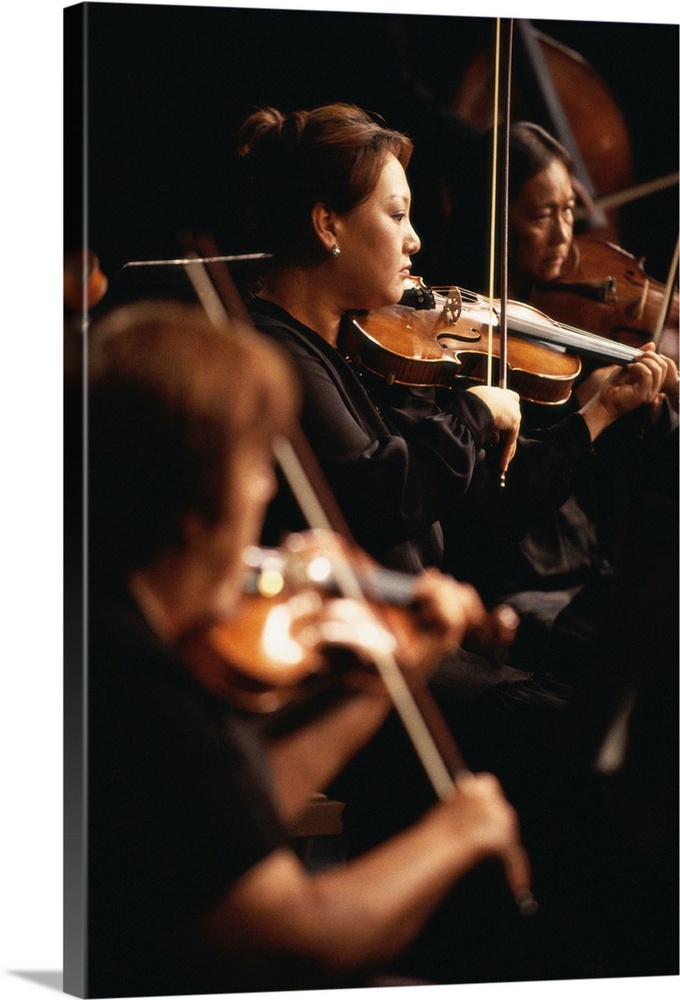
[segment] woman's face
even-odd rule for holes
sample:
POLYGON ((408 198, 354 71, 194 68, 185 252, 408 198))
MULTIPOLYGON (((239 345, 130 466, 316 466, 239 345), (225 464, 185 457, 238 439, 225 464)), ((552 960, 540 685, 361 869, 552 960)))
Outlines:
POLYGON ((335 263, 342 309, 375 309, 398 302, 403 295, 405 282, 411 274, 411 256, 420 249, 420 241, 411 224, 409 216, 411 196, 404 169, 396 158, 390 153, 380 174, 377 185, 370 198, 345 215, 335 217, 336 241, 342 253, 335 263))
POLYGON ((525 183, 519 195, 509 206, 510 276, 515 289, 538 282, 554 280, 559 277, 571 245, 573 233, 573 213, 575 200, 569 171, 560 160, 554 159, 550 165, 525 183))

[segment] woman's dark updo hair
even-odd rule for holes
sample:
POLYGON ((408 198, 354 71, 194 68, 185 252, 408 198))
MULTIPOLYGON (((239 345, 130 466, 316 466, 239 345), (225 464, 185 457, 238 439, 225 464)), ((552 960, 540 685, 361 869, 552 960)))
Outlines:
POLYGON ((310 212, 316 203, 322 202, 339 214, 346 214, 372 195, 388 154, 393 154, 406 169, 412 153, 412 142, 407 136, 387 128, 367 112, 354 105, 336 103, 309 110, 301 110, 286 116, 272 107, 257 110, 243 124, 238 137, 238 151, 245 169, 246 204, 255 237, 261 250, 272 254, 279 260, 310 260, 321 252, 313 236, 310 212))

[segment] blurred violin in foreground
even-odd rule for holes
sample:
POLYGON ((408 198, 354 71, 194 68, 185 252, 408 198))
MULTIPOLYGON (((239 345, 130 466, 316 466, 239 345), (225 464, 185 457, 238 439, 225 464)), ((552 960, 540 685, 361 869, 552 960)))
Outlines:
POLYGON ((96 305, 104 296, 108 287, 108 280, 101 269, 99 259, 91 250, 78 248, 69 252, 64 259, 64 273, 63 277, 65 306, 77 313, 82 314, 96 305))
MULTIPOLYGON (((371 665, 375 656, 394 656, 402 669, 416 674, 416 682, 426 680, 428 662, 434 667, 446 644, 439 622, 434 619, 422 594, 422 578, 377 566, 364 552, 347 552, 340 538, 325 532, 313 531, 291 534, 280 548, 249 547, 244 553, 243 593, 234 614, 210 622, 183 638, 179 648, 197 677, 206 688, 247 713, 270 713, 295 700, 302 699, 319 677, 343 684, 375 687, 380 682, 371 665), (361 603, 344 596, 343 575, 349 571, 358 582, 366 601, 361 603)), ((518 620, 513 611, 503 606, 488 613, 469 600, 473 588, 437 574, 451 588, 450 599, 461 603, 461 622, 467 622, 465 600, 473 609, 466 632, 474 643, 496 652, 512 643, 518 620)))

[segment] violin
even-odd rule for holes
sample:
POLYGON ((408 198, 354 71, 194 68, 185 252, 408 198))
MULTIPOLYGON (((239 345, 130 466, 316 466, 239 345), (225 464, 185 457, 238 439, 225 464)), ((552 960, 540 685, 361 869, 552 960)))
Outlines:
MULTIPOLYGON (((537 284, 532 291, 530 303, 560 322, 568 323, 603 337, 634 347, 654 340, 654 333, 664 307, 665 287, 645 273, 644 258, 638 258, 613 243, 591 236, 582 235, 574 238, 562 273, 558 279, 537 284)), ((678 363, 678 289, 673 292, 658 345, 659 352, 678 363)))
MULTIPOLYGON (((346 553, 342 541, 329 532, 310 531, 290 534, 279 548, 249 546, 243 554, 243 584, 239 604, 232 614, 201 625, 180 639, 178 650, 195 676, 211 692, 246 713, 268 715, 294 702, 302 702, 319 686, 319 679, 328 686, 354 684, 374 687, 379 681, 370 668, 370 650, 378 649, 395 655, 401 665, 437 659, 441 652, 439 637, 422 614, 413 575, 378 566, 363 552, 346 553), (344 597, 342 574, 349 565, 376 620, 372 630, 369 618, 357 618, 357 604, 344 597), (322 606, 333 601, 333 615, 323 623, 322 606)), ((489 612, 484 623, 470 632, 473 642, 498 652, 512 641, 516 625, 514 614, 510 622, 505 607, 489 612)))
MULTIPOLYGON (((444 295, 414 278, 416 289, 407 289, 400 303, 364 313, 353 313, 345 335, 345 346, 354 362, 392 383, 451 388, 459 378, 484 383, 487 377, 489 350, 496 367, 499 359, 498 303, 476 293, 453 287, 444 295)), ((642 353, 637 349, 556 321, 531 305, 508 300, 507 307, 508 339, 508 386, 528 401, 544 404, 558 404, 567 400, 582 369, 582 358, 588 358, 599 366, 632 363, 642 353)))
MULTIPOLYGON (((500 339, 497 307, 481 296, 453 287, 444 295, 430 288, 423 297, 422 285, 415 300, 406 292, 400 303, 364 313, 354 313, 345 335, 345 347, 354 361, 391 383, 451 388, 459 378, 486 383, 489 353, 497 370, 500 356, 500 339)), ((558 404, 569 398, 574 382, 582 369, 578 356, 566 352, 561 345, 549 345, 533 338, 509 334, 507 351, 508 386, 525 399, 544 404, 558 404)), ((508 312, 508 322, 513 322, 513 331, 523 318, 528 329, 538 312, 519 303, 513 303, 512 317, 508 312)))
POLYGON ((108 280, 102 271, 98 257, 89 249, 76 248, 70 251, 64 259, 64 305, 79 314, 84 314, 100 302, 108 288, 108 280))

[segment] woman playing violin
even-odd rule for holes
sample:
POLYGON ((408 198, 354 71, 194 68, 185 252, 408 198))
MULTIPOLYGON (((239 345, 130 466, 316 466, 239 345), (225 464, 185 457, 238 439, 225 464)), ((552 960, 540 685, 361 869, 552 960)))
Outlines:
MULTIPOLYGON (((378 309, 401 299, 420 241, 410 221, 411 197, 405 171, 412 153, 411 141, 356 107, 338 104, 285 116, 270 108, 254 113, 241 129, 240 141, 255 235, 274 257, 249 307, 257 327, 279 340, 294 357, 303 385, 303 425, 358 540, 380 561, 407 570, 438 563, 441 555, 440 516, 464 495, 481 460, 494 456, 498 469, 507 470, 516 451, 520 420, 519 397, 513 392, 483 385, 456 392, 444 410, 424 402, 410 433, 404 433, 393 421, 394 396, 379 397, 382 385, 355 371, 343 350, 343 325, 351 311, 378 309)), ((554 467, 554 483, 541 483, 542 502, 549 503, 562 492, 594 438, 626 411, 635 408, 655 394, 666 367, 664 360, 650 356, 631 366, 616 384, 605 388, 545 445, 545 454, 533 464, 544 467, 548 451, 554 467)))
POLYGON ((657 336, 660 352, 678 362, 678 315, 676 290, 674 307, 665 314, 665 323, 657 334, 656 326, 662 315, 664 295, 661 284, 647 276, 640 262, 620 248, 591 236, 577 236, 575 229, 575 208, 587 203, 588 197, 577 180, 573 161, 566 148, 537 124, 525 121, 512 123, 510 131, 508 294, 510 298, 534 304, 558 321, 638 347, 657 336))
MULTIPOLYGON (((294 360, 303 389, 302 425, 356 539, 382 564, 409 571, 443 564, 443 524, 461 512, 459 542, 472 554, 487 547, 487 537, 512 546, 545 511, 558 509, 587 465, 593 440, 624 413, 655 397, 667 368, 665 361, 649 353, 551 431, 527 439, 520 435, 520 406, 516 392, 491 386, 460 387, 440 407, 429 394, 388 383, 355 366, 345 349, 344 334, 351 311, 376 310, 400 300, 421 242, 411 223, 411 195, 405 171, 412 153, 411 141, 357 107, 337 104, 285 115, 273 108, 257 111, 244 123, 239 139, 256 242, 273 256, 248 306, 255 325, 282 345, 294 360), (502 489, 500 471, 507 470, 507 487, 502 489)), ((513 784, 513 795, 540 798, 547 786, 548 750, 556 719, 564 706, 565 692, 549 680, 466 649, 443 659, 431 682, 473 767, 488 767, 513 784)), ((339 794, 348 801, 347 819, 358 843, 374 840, 422 806, 398 750, 398 735, 385 729, 343 777, 339 794)), ((270 509, 268 528, 274 537, 298 524, 295 508, 281 492, 270 509)))
MULTIPOLYGON (((87 849, 88 907, 88 996, 126 996, 292 989, 365 984, 412 941, 455 883, 484 858, 500 858, 514 890, 527 885, 530 876, 514 813, 491 774, 462 779, 453 798, 434 807, 398 839, 337 869, 310 876, 291 848, 290 828, 309 800, 358 749, 388 714, 387 696, 374 686, 339 689, 324 713, 276 739, 266 737, 262 724, 210 692, 198 679, 180 641, 208 618, 239 615, 244 547, 258 540, 264 512, 275 486, 271 454, 273 436, 287 432, 297 407, 295 382, 285 358, 250 331, 219 334, 196 307, 156 301, 118 309, 97 321, 90 330, 89 409, 89 680, 87 849)), ((487 614, 471 587, 429 572, 417 582, 417 593, 429 616, 428 641, 410 662, 413 670, 429 669, 431 643, 445 650, 487 614)), ((345 601, 327 600, 304 621, 313 648, 321 657, 326 646, 341 646, 354 662, 369 665, 380 647, 394 638, 361 604, 348 616, 345 601), (362 626, 371 626, 371 640, 363 638, 362 626)))
MULTIPOLYGON (((678 364, 678 325, 677 276, 670 304, 666 305, 664 285, 645 274, 642 259, 638 260, 620 247, 578 230, 578 212, 589 206, 589 196, 576 176, 574 162, 568 150, 542 127, 531 121, 512 122, 509 137, 508 231, 508 298, 532 305, 560 323, 638 348, 655 339, 660 352, 678 364), (656 328, 665 316, 661 331, 656 328)), ((492 154, 492 133, 483 133, 469 155, 477 169, 471 169, 469 185, 457 195, 451 220, 452 272, 460 285, 473 290, 488 290, 489 253, 486 240, 480 238, 480 219, 489 216, 489 194, 485 181, 492 154)))
MULTIPOLYGON (((413 148, 407 137, 392 131, 358 108, 333 105, 285 116, 271 109, 257 112, 244 124, 240 139, 256 236, 274 258, 249 306, 254 323, 290 351, 303 380, 302 424, 356 538, 379 562, 408 571, 442 563, 442 522, 462 510, 470 527, 463 540, 473 562, 477 543, 492 538, 513 545, 544 512, 560 508, 589 459, 592 441, 621 415, 656 396, 667 363, 650 352, 547 433, 518 439, 521 414, 517 394, 485 384, 450 393, 443 407, 406 387, 392 386, 355 367, 343 351, 343 326, 351 310, 379 309, 400 299, 420 242, 410 220, 411 196, 405 172, 413 148), (508 489, 499 490, 499 469, 508 469, 508 489)), ((282 493, 271 516, 277 531, 295 525, 295 510, 284 510, 282 493)))
MULTIPOLYGON (((458 543, 458 523, 452 523, 450 534, 448 569, 474 580, 488 600, 507 599, 522 615, 522 626, 512 653, 521 663, 540 667, 542 660, 562 664, 566 674, 584 673, 594 654, 595 630, 612 583, 612 506, 617 500, 611 483, 624 487, 615 463, 624 460, 629 474, 668 493, 674 489, 677 442, 677 370, 672 360, 666 359, 667 372, 664 385, 670 390, 622 418, 596 440, 590 473, 576 484, 575 491, 558 510, 539 518, 515 548, 497 550, 492 568, 474 567, 474 551, 463 566, 458 543), (550 633, 554 620, 562 614, 554 634, 550 633)), ((509 137, 508 286, 509 298, 531 303, 536 288, 561 278, 574 248, 574 209, 580 194, 569 152, 541 127, 528 121, 512 124, 509 137)), ((596 369, 581 379, 568 402, 551 408, 522 403, 524 433, 551 426, 587 403, 617 369, 609 367, 596 369)), ((475 276, 468 271, 469 280, 482 282, 481 271, 475 276)))

